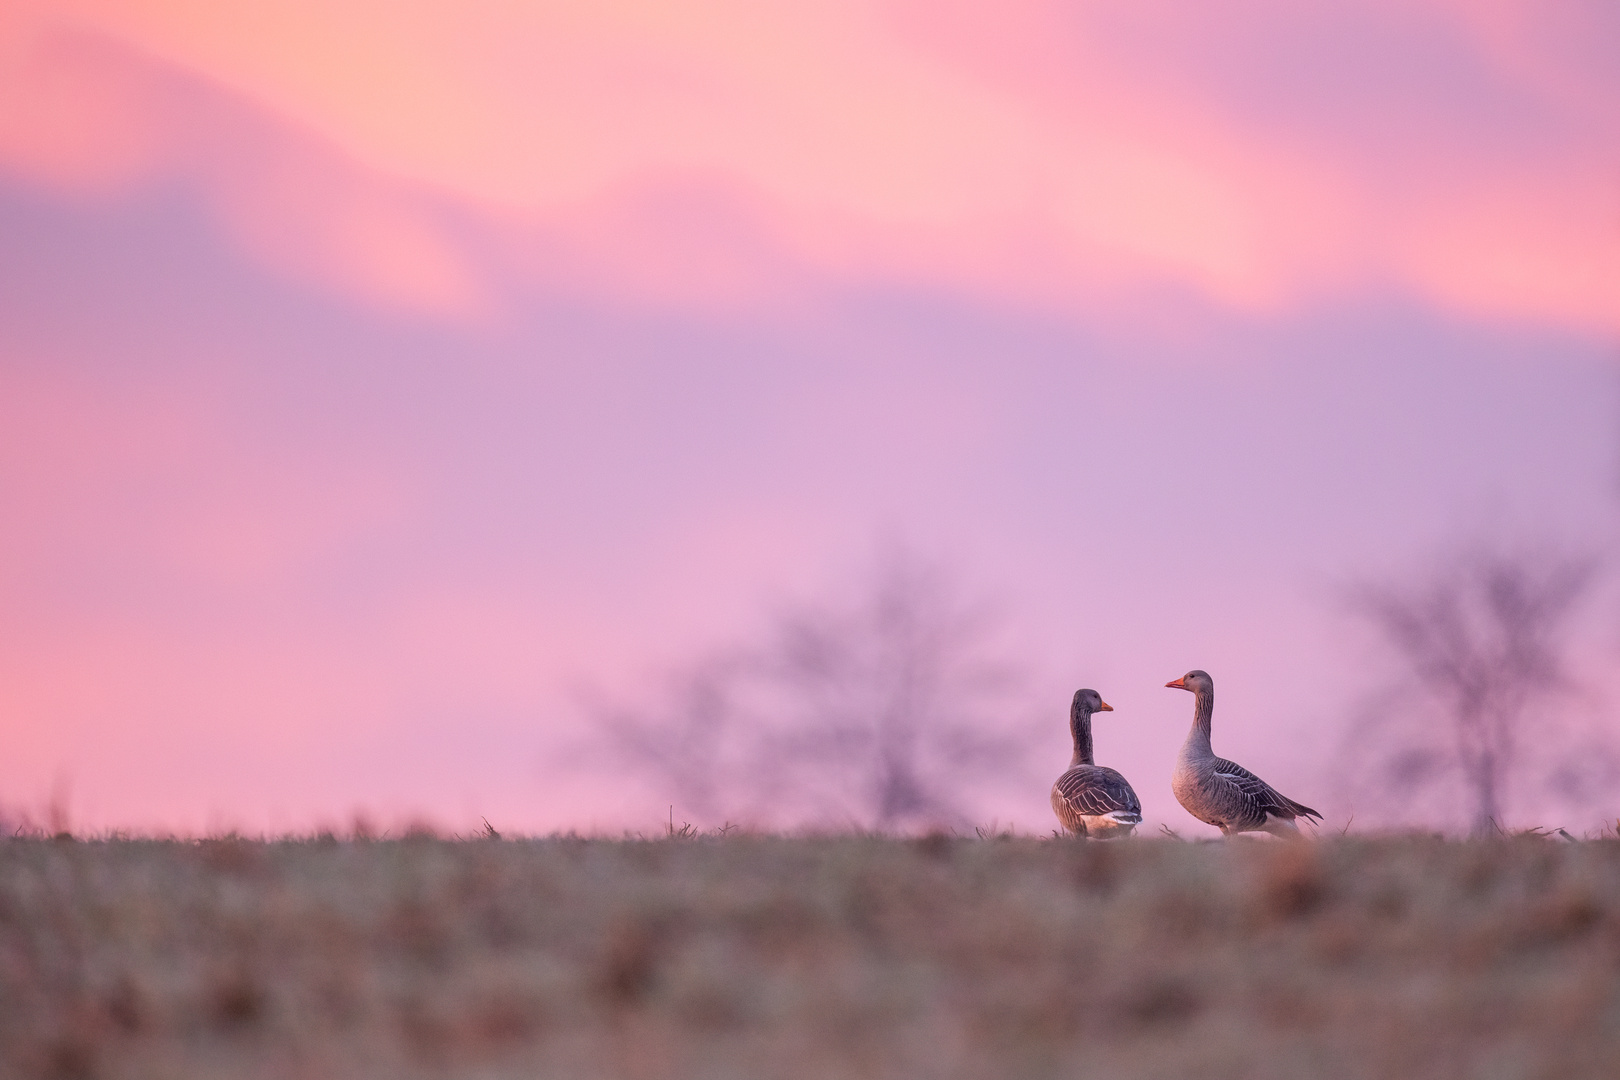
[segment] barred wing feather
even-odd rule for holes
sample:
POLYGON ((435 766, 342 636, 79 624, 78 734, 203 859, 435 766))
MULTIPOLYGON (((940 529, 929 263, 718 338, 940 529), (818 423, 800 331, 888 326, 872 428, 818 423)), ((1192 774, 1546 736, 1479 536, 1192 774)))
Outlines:
POLYGON ((1064 773, 1055 783, 1053 792, 1077 814, 1095 816, 1117 813, 1140 815, 1141 807, 1139 798, 1124 777, 1113 769, 1100 766, 1077 766, 1064 773))
POLYGON ((1214 775, 1224 781, 1237 796, 1258 815, 1292 819, 1299 816, 1322 818, 1319 812, 1283 796, 1268 784, 1250 771, 1226 759, 1216 758, 1214 762, 1214 775))

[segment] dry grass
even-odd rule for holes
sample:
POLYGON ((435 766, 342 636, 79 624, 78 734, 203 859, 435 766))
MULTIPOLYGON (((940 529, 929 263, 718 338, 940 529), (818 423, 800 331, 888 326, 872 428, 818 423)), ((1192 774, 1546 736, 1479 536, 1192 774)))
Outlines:
POLYGON ((1418 838, 1285 844, 854 838, 796 839, 738 836, 684 841, 380 841, 299 843, 16 840, 0 843, 0 1073, 7 1077, 104 1078, 664 1078, 876 1077, 1525 1078, 1615 1077, 1620 1065, 1620 844, 1530 838, 1461 844, 1418 838))

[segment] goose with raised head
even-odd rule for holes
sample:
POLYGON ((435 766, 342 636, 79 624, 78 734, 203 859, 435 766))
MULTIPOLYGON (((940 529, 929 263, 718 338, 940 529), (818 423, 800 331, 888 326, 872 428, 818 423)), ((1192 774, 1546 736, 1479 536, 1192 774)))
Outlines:
POLYGON ((1285 797, 1250 771, 1213 753, 1211 742, 1214 682, 1203 670, 1193 670, 1165 686, 1186 690, 1196 696, 1193 725, 1178 757, 1171 785, 1178 802, 1194 817, 1220 829, 1224 835, 1261 830, 1282 837, 1297 838, 1301 835, 1294 819, 1301 817, 1321 819, 1319 812, 1285 797))
POLYGON ((1073 753, 1069 767, 1052 786, 1051 799, 1054 810, 1063 827, 1074 835, 1102 839, 1128 837, 1142 820, 1140 799, 1120 772, 1094 764, 1091 719, 1093 712, 1114 711, 1094 689, 1080 689, 1075 693, 1071 707, 1070 726, 1073 739, 1073 753))

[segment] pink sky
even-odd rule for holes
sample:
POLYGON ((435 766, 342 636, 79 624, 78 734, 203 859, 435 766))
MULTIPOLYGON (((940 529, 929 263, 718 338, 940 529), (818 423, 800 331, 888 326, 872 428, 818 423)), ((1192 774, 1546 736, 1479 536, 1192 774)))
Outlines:
MULTIPOLYGON (((653 793, 543 766, 576 733, 569 689, 583 679, 623 688, 748 628, 773 596, 814 594, 897 534, 1003 599, 1051 693, 1060 758, 1063 708, 1074 683, 1096 684, 1120 711, 1101 745, 1138 783, 1152 821, 1184 822, 1164 784, 1188 703, 1160 685, 1195 664, 1222 682, 1217 744, 1303 799, 1338 813, 1329 756, 1349 693, 1317 672, 1375 672, 1331 607, 1335 581, 1418 562, 1448 537, 1482 531, 1608 541, 1615 488, 1613 345, 1620 305, 1620 16, 1604 2, 1554 3, 922 4, 33 3, 21 0, 0 25, 0 611, 0 804, 37 807, 61 783, 85 826, 294 828, 367 810, 383 820, 424 813, 457 828, 485 813, 517 828, 644 823, 662 808, 653 793)), ((1044 829, 1044 789, 1001 814, 1044 829)))

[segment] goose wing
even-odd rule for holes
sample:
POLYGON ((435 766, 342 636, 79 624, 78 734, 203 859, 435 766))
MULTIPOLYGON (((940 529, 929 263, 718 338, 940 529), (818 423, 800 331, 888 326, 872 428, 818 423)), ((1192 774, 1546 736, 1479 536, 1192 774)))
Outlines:
POLYGON ((1054 786, 1054 796, 1062 799, 1077 815, 1097 816, 1120 812, 1140 815, 1141 807, 1140 801, 1130 784, 1118 771, 1106 767, 1081 765, 1069 770, 1059 777, 1054 786))
POLYGON ((1226 759, 1215 758, 1213 775, 1224 782, 1229 791, 1261 820, 1268 816, 1290 819, 1301 816, 1321 818, 1320 813, 1282 795, 1256 775, 1239 765, 1226 759))

